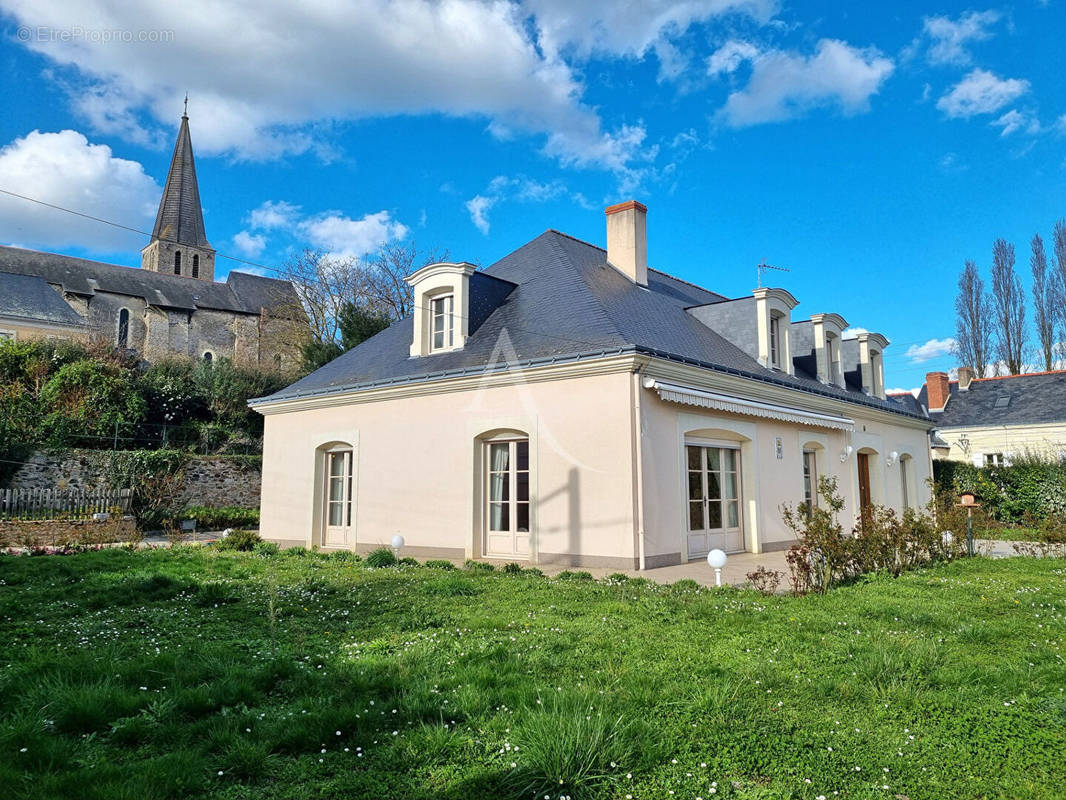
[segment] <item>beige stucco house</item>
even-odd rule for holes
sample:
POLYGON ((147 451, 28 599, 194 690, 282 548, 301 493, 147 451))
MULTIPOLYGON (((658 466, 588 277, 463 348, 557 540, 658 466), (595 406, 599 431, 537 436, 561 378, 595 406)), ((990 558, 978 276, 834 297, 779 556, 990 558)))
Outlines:
POLYGON ((781 288, 761 288, 733 300, 647 267, 646 208, 633 201, 607 209, 607 250, 550 229, 482 272, 467 264, 433 264, 411 275, 416 313, 277 394, 250 403, 265 416, 261 534, 268 540, 329 548, 373 549, 402 534, 406 552, 545 564, 650 568, 703 557, 711 548, 758 552, 788 547, 794 539, 781 520, 780 506, 808 499, 820 475, 836 476, 851 516, 866 502, 901 508, 926 503, 930 471, 929 420, 885 398, 882 354, 888 340, 874 333, 845 339, 847 324, 837 313, 799 317, 797 299, 781 288))
POLYGON ((950 380, 946 372, 927 373, 925 383, 913 403, 919 410, 927 412, 935 428, 933 443, 933 457, 973 463, 976 467, 1005 465, 1022 456, 1054 460, 1066 459, 1066 370, 977 379, 971 368, 960 367, 957 380, 950 380))

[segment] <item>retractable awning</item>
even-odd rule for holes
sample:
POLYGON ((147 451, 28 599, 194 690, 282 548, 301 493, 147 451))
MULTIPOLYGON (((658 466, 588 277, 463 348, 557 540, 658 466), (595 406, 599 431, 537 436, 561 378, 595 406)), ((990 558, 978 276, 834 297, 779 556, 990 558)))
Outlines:
POLYGON ((657 380, 646 376, 643 382, 645 387, 656 391, 661 400, 732 413, 837 430, 854 431, 854 419, 814 412, 796 408, 753 400, 657 380))

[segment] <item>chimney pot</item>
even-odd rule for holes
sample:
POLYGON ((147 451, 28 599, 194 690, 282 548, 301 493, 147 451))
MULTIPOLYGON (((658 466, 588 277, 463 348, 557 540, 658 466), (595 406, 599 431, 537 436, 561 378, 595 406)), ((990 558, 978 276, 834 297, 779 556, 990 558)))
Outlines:
POLYGON ((929 411, 939 411, 943 410, 947 403, 950 396, 950 387, 948 374, 945 372, 931 372, 926 375, 926 380, 928 407, 929 411))
POLYGON ((646 206, 634 200, 630 200, 604 209, 607 220, 607 261, 614 267, 623 273, 638 285, 647 286, 647 277, 646 206))

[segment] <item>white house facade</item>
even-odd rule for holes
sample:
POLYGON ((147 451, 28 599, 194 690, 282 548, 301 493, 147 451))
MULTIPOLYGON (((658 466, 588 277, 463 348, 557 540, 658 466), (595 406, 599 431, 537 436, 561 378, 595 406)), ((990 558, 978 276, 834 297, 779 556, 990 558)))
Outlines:
POLYGON ((482 272, 467 264, 432 264, 409 277, 416 297, 414 318, 403 320, 276 395, 251 402, 265 417, 261 534, 268 540, 326 548, 374 549, 400 533, 414 555, 644 569, 701 558, 711 549, 758 552, 789 547, 794 536, 783 524, 780 507, 813 499, 820 475, 835 477, 851 518, 866 504, 916 508, 928 501, 929 420, 885 398, 882 353, 888 341, 876 333, 844 339, 847 322, 836 313, 797 318, 798 301, 782 288, 756 289, 750 297, 728 299, 647 267, 645 207, 632 201, 607 209, 607 251, 550 230, 482 272))

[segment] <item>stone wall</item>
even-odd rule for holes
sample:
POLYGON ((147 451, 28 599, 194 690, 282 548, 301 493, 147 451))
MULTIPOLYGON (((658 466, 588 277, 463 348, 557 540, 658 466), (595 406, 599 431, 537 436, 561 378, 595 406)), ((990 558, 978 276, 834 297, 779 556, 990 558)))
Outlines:
POLYGON ((85 545, 132 541, 136 539, 136 523, 132 517, 111 517, 104 521, 86 520, 0 520, 0 547, 85 545))
MULTIPOLYGON (((190 455, 184 470, 184 480, 177 493, 176 504, 182 507, 193 506, 221 507, 226 506, 259 507, 261 469, 259 463, 241 459, 190 455)), ((109 451, 68 450, 57 453, 38 451, 25 459, 26 463, 17 470, 2 488, 27 489, 81 488, 87 489, 106 488, 108 484, 109 451)))

